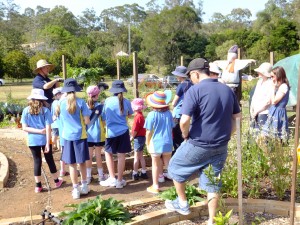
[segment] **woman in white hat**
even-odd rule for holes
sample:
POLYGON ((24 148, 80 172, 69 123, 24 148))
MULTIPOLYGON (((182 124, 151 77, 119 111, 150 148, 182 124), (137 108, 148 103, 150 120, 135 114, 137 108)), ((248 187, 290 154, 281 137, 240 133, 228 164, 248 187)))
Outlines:
POLYGON ((55 183, 56 188, 60 187, 64 180, 58 178, 56 166, 53 157, 52 152, 52 148, 50 143, 51 137, 51 128, 52 118, 51 113, 49 109, 43 106, 43 101, 48 99, 44 95, 44 91, 40 89, 32 89, 31 94, 27 99, 29 100, 27 107, 23 110, 21 120, 22 125, 22 129, 28 133, 28 140, 27 142, 33 156, 34 164, 34 175, 36 184, 35 191, 37 194, 43 190, 41 182, 41 172, 42 160, 41 151, 43 151, 45 158, 55 183))
POLYGON ((250 109, 250 113, 251 117, 254 121, 254 128, 261 129, 262 127, 265 123, 267 119, 268 114, 268 110, 271 104, 271 96, 270 96, 272 85, 272 80, 270 79, 271 75, 272 65, 267 62, 263 62, 258 68, 254 69, 258 74, 259 78, 258 82, 257 82, 253 96, 251 102, 250 109))
POLYGON ((53 101, 53 93, 52 93, 54 88, 58 87, 58 82, 62 82, 64 80, 61 78, 57 78, 53 80, 51 80, 48 76, 49 73, 53 70, 55 66, 52 64, 48 63, 45 59, 42 59, 37 62, 37 66, 35 70, 32 72, 35 74, 37 74, 33 81, 32 86, 33 84, 33 88, 42 89, 44 90, 45 95, 47 98, 46 102, 48 103, 47 107, 51 107, 50 106, 53 101))

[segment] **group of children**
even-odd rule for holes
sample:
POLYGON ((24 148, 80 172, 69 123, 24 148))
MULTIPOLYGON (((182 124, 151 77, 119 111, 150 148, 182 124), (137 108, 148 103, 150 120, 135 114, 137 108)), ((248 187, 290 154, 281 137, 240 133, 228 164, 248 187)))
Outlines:
POLYGON ((143 151, 145 144, 152 159, 152 175, 153 185, 147 188, 147 192, 156 193, 160 192, 159 183, 164 182, 168 175, 162 168, 167 168, 173 149, 172 130, 175 125, 168 105, 166 92, 156 91, 146 96, 146 102, 153 109, 145 119, 142 112, 146 107, 142 98, 136 98, 131 102, 122 95, 127 91, 122 81, 114 81, 110 90, 112 96, 106 99, 104 103, 99 102, 100 89, 96 86, 88 86, 87 91, 87 101, 77 97, 76 92, 82 91, 74 78, 65 79, 64 86, 53 89, 54 101, 51 106, 51 110, 43 106, 43 101, 47 100, 42 89, 33 89, 28 98, 29 102, 22 114, 22 126, 24 131, 28 132, 28 145, 32 153, 34 161, 34 173, 36 185, 34 192, 38 193, 42 191, 41 176, 42 150, 55 183, 55 187, 59 188, 63 182, 62 177, 66 175, 66 164, 69 165, 69 172, 73 186, 72 195, 73 199, 77 199, 81 196, 90 192, 89 184, 92 180, 92 160, 95 156, 97 167, 99 184, 103 186, 121 188, 127 185, 123 177, 126 153, 132 152, 131 142, 133 141, 134 157, 132 180, 148 179, 143 151), (61 147, 60 173, 58 173, 52 154, 52 146, 61 147), (105 148, 105 159, 108 171, 108 177, 103 171, 101 151, 105 148), (135 113, 130 133, 127 118, 135 113), (118 161, 116 178, 113 155, 117 155, 118 161), (81 175, 81 186, 78 180, 78 167, 81 175), (141 171, 139 172, 139 164, 141 164, 141 171), (60 145, 56 144, 59 138, 60 145))

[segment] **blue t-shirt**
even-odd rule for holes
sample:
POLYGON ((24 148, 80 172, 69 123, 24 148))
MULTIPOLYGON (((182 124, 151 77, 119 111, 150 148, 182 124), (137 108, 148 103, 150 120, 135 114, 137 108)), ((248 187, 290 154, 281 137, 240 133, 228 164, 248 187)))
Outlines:
MULTIPOLYGON (((29 113, 29 107, 27 107, 23 110, 21 120, 21 124, 25 124, 29 127, 38 129, 42 129, 46 128, 46 125, 51 125, 52 121, 52 117, 49 109, 45 107, 43 107, 38 115, 33 115, 29 113)), ((28 146, 45 146, 46 144, 46 134, 29 133, 28 131, 28 138, 27 142, 28 146)))
POLYGON ((184 95, 189 88, 193 85, 189 80, 185 80, 184 82, 180 83, 176 89, 176 94, 179 98, 176 105, 175 106, 172 112, 173 117, 176 118, 180 118, 181 116, 181 108, 183 103, 184 95))
POLYGON ((133 110, 132 110, 130 101, 124 98, 123 101, 124 107, 124 111, 123 115, 120 114, 119 101, 118 97, 117 96, 113 96, 106 99, 102 113, 102 117, 105 122, 106 120, 106 136, 107 138, 111 138, 119 136, 123 134, 129 129, 127 123, 127 116, 133 114, 133 110))
MULTIPOLYGON (((51 106, 51 110, 52 120, 55 115, 56 118, 55 111, 56 113, 56 108, 58 104, 59 101, 58 100, 54 100, 51 106)), ((51 128, 58 128, 59 125, 58 124, 57 117, 54 121, 53 119, 53 122, 51 126, 51 128)))
MULTIPOLYGON (((100 142, 104 142, 105 140, 104 126, 102 120, 102 116, 98 116, 97 115, 99 115, 103 112, 99 112, 98 110, 94 110, 96 115, 98 118, 92 123, 92 118, 90 118, 91 122, 87 127, 88 138, 88 142, 92 142, 96 143, 100 142)), ((94 106, 96 107, 101 105, 100 103, 96 102, 94 106)), ((90 111, 91 115, 93 111, 91 109, 90 111)))
POLYGON ((67 110, 67 98, 64 98, 60 103, 60 120, 62 128, 62 136, 65 140, 72 141, 84 139, 88 138, 87 137, 86 126, 84 122, 84 117, 86 116, 90 116, 90 112, 84 100, 79 98, 76 98, 76 110, 74 114, 70 114, 67 110))
POLYGON ((50 105, 53 101, 53 95, 52 90, 53 92, 54 87, 48 89, 44 89, 43 86, 47 83, 51 81, 51 79, 47 77, 43 77, 42 75, 38 74, 37 75, 34 79, 32 83, 33 88, 42 89, 44 90, 44 94, 48 99, 46 100, 50 105))
POLYGON ((217 147, 228 143, 230 139, 232 127, 232 115, 240 112, 240 108, 238 102, 234 93, 228 86, 217 81, 217 79, 212 79, 208 78, 195 85, 188 90, 185 97, 189 101, 184 101, 182 108, 182 114, 187 115, 192 117, 192 120, 189 135, 190 141, 196 145, 206 147, 217 147))
POLYGON ((168 110, 164 112, 152 111, 147 115, 147 116, 144 127, 148 130, 153 132, 151 137, 149 149, 149 153, 162 153, 171 152, 173 148, 172 131, 172 129, 175 125, 172 116, 171 112, 168 110))

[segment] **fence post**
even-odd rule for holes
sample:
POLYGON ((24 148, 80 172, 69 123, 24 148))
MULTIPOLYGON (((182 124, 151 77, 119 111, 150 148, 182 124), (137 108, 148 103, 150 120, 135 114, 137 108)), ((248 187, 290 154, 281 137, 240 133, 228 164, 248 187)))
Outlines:
POLYGON ((67 77, 66 61, 66 59, 65 55, 62 55, 62 65, 63 77, 64 81, 67 77))
POLYGON ((134 98, 138 98, 139 97, 138 88, 138 73, 137 58, 137 53, 135 52, 133 52, 133 94, 134 98))
POLYGON ((184 66, 183 57, 182 55, 181 57, 181 61, 180 65, 183 66, 184 66))
POLYGON ((120 60, 121 59, 117 58, 117 80, 120 80, 121 73, 120 66, 120 60))
POLYGON ((270 63, 273 67, 274 63, 274 52, 270 52, 270 63))

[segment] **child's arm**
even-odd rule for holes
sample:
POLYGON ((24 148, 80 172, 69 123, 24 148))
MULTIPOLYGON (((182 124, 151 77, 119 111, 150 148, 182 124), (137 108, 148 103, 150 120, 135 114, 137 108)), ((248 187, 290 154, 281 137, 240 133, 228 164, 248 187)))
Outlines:
POLYGON ((48 153, 50 150, 51 135, 51 127, 50 125, 46 125, 46 144, 44 153, 48 153))
POLYGON ((131 142, 136 136, 137 134, 137 131, 133 131, 133 133, 130 139, 131 142))
POLYGON ((46 134, 46 128, 41 129, 33 128, 26 125, 28 124, 22 123, 22 129, 26 132, 31 133, 42 134, 46 134))
POLYGON ((149 147, 151 138, 153 133, 151 132, 153 131, 147 130, 146 133, 146 145, 148 149, 149 147))

